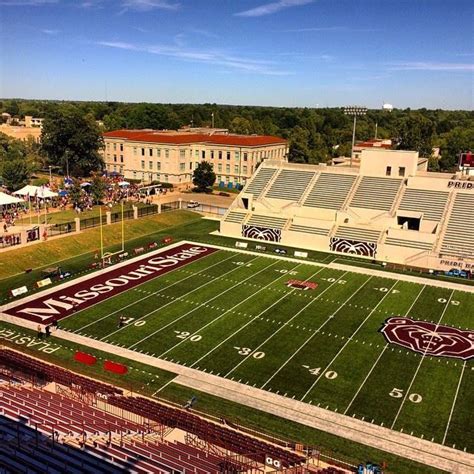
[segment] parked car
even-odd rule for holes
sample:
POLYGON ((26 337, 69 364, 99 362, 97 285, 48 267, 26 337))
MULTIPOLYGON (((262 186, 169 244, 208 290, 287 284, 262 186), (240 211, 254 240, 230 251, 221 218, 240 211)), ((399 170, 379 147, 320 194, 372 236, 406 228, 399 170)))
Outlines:
POLYGON ((201 204, 196 201, 189 201, 187 205, 187 208, 194 209, 192 208, 196 208, 200 206, 200 205, 201 204))
POLYGON ((454 269, 454 268, 447 271, 446 270, 445 275, 448 276, 454 277, 467 278, 468 276, 467 272, 463 271, 464 270, 454 269))

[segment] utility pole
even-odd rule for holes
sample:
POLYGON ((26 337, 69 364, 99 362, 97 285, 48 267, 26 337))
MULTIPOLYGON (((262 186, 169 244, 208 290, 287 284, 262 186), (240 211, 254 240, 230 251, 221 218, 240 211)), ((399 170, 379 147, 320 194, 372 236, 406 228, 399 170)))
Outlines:
POLYGON ((352 144, 350 161, 350 165, 352 168, 352 163, 354 150, 355 140, 356 125, 357 121, 357 116, 362 116, 366 114, 367 113, 367 109, 366 107, 356 106, 346 106, 348 107, 344 107, 344 114, 349 116, 353 116, 354 118, 353 125, 352 144))

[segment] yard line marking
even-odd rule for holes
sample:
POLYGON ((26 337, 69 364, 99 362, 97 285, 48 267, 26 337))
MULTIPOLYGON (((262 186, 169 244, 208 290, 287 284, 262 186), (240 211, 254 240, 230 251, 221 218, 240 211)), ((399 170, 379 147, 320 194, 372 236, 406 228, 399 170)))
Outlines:
MULTIPOLYGON (((253 297, 260 292, 273 284, 285 275, 281 275, 276 278, 263 287, 260 288, 257 292, 253 293, 224 312, 208 323, 198 329, 191 334, 185 339, 182 340, 158 356, 159 357, 163 356, 172 350, 176 348, 189 339, 193 336, 197 334, 221 318, 228 313, 233 311, 234 309, 253 297)), ((269 268, 274 264, 272 264, 267 267, 261 270, 262 271, 269 268)), ((257 272, 259 273, 254 274, 245 280, 247 280, 261 272, 257 272)))
POLYGON ((397 284, 399 280, 396 280, 394 284, 393 284, 388 292, 386 292, 373 309, 369 313, 367 316, 360 324, 350 337, 348 337, 346 342, 333 358, 330 362, 316 379, 300 400, 303 401, 305 397, 309 394, 329 368, 352 340, 357 333, 375 311, 376 309, 384 300, 390 293, 397 284))
POLYGON ((430 346, 434 336, 449 306, 451 300, 454 294, 454 290, 452 290, 449 298, 444 309, 443 310, 439 319, 432 334, 424 352, 423 353, 420 361, 408 388, 401 402, 400 406, 392 423, 391 429, 393 429, 408 396, 409 395, 417 375, 425 358, 427 352, 430 346))
MULTIPOLYGON (((249 321, 243 326, 242 326, 237 330, 226 338, 196 361, 190 366, 192 368, 199 362, 205 358, 226 342, 236 334, 238 333, 257 319, 263 314, 269 310, 274 306, 297 290, 293 289, 287 293, 280 298, 262 311, 256 316, 249 321)), ((299 267, 303 263, 298 263, 291 271, 292 271, 299 267)), ((280 278, 287 277, 287 275, 282 275, 275 280, 276 282, 280 278)))
POLYGON ((449 417, 444 435, 442 442, 443 446, 445 443, 446 439, 450 425, 452 417, 457 400, 458 395, 463 377, 467 362, 468 361, 464 361, 464 363, 462 367, 461 374, 458 383, 454 398, 449 417))
MULTIPOLYGON (((353 403, 364 386, 383 355, 386 350, 389 346, 389 343, 386 343, 377 359, 368 373, 364 380, 359 387, 357 391, 350 402, 345 409, 344 414, 346 414, 353 403)), ((406 314, 409 314, 419 298, 422 293, 426 287, 424 284, 417 296, 406 312, 406 314)))
MULTIPOLYGON (((320 331, 347 303, 349 301, 373 278, 371 276, 351 294, 337 309, 337 310, 330 314, 327 318, 306 340, 279 368, 259 389, 263 389, 282 369, 302 350, 320 331)), ((346 274, 349 272, 347 270, 346 274)))
MULTIPOLYGON (((97 319, 86 325, 79 328, 72 332, 76 333, 90 326, 107 318, 132 306, 161 292, 162 291, 167 289, 190 278, 196 275, 192 275, 179 280, 174 283, 169 285, 162 288, 158 291, 151 293, 146 296, 135 301, 98 319, 97 319)), ((203 269, 202 271, 205 271, 226 261, 232 258, 235 258, 235 255, 231 255, 231 256, 214 264, 210 266, 203 269)), ((143 284, 151 282, 150 281, 146 282, 143 282, 143 284)), ((72 315, 76 315, 80 312, 77 312, 72 315)), ((90 309, 90 307, 86 309, 90 309)))
MULTIPOLYGON (((278 328, 278 330, 273 333, 254 349, 250 354, 246 356, 235 366, 226 374, 225 373, 224 378, 228 376, 242 364, 247 360, 257 351, 284 328, 294 319, 298 316, 310 306, 314 302, 319 298, 314 298, 301 309, 290 319, 278 328)), ((339 277, 320 293, 320 297, 323 294, 339 281, 345 274, 344 274, 339 277)), ((308 278, 312 278, 322 270, 321 269, 308 278)))
MULTIPOLYGON (((202 303, 197 307, 193 308, 159 329, 151 333, 145 337, 128 347, 130 349, 134 347, 148 339, 153 336, 157 334, 171 325, 174 324, 185 317, 214 300, 221 297, 222 295, 240 285, 240 281, 224 291, 218 294, 212 298, 202 303)), ((243 281, 249 280, 249 279, 273 266, 277 262, 273 262, 262 269, 256 273, 252 274, 243 281)), ((167 351, 157 357, 160 357, 168 352, 167 351)), ((219 310, 219 308, 215 308, 219 310)))
MULTIPOLYGON (((176 298, 168 297, 172 300, 160 307, 152 311, 151 311, 140 317, 133 323, 135 323, 144 319, 168 306, 180 301, 183 301, 183 299, 193 292, 219 280, 224 276, 232 272, 237 270, 242 267, 237 266, 228 271, 205 283, 176 298)), ((129 327, 127 324, 106 335, 101 340, 105 338, 115 334, 129 327)), ((259 258, 258 255, 252 259, 248 261, 251 262, 259 258)), ((136 343, 128 347, 129 349, 137 344, 136 343)), ((223 260, 225 261, 229 259, 223 260)))

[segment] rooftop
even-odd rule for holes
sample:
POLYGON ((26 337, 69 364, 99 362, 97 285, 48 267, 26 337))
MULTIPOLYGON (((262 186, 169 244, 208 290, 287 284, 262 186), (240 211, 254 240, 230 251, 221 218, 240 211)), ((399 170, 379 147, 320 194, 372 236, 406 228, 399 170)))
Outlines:
POLYGON ((273 136, 257 135, 220 134, 199 133, 195 133, 175 131, 161 131, 147 129, 143 130, 117 130, 103 133, 104 138, 114 138, 136 142, 153 143, 174 144, 176 145, 198 143, 207 143, 219 145, 228 145, 250 147, 283 144, 288 143, 285 139, 273 136))

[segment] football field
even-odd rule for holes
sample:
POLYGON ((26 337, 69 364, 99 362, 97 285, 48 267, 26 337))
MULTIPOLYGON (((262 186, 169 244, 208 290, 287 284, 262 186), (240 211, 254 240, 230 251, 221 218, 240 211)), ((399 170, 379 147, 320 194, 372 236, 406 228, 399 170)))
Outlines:
POLYGON ((273 258, 227 250, 220 250, 156 277, 61 320, 62 329, 177 363, 350 416, 470 452, 474 452, 474 358, 456 356, 453 346, 472 354, 473 335, 474 294, 387 278, 337 270, 281 258, 273 258), (390 342, 381 330, 390 318, 396 334, 405 334, 405 343, 390 342), (431 323, 406 330, 400 317, 431 323), (121 316, 125 318, 123 324, 118 324, 121 316))

